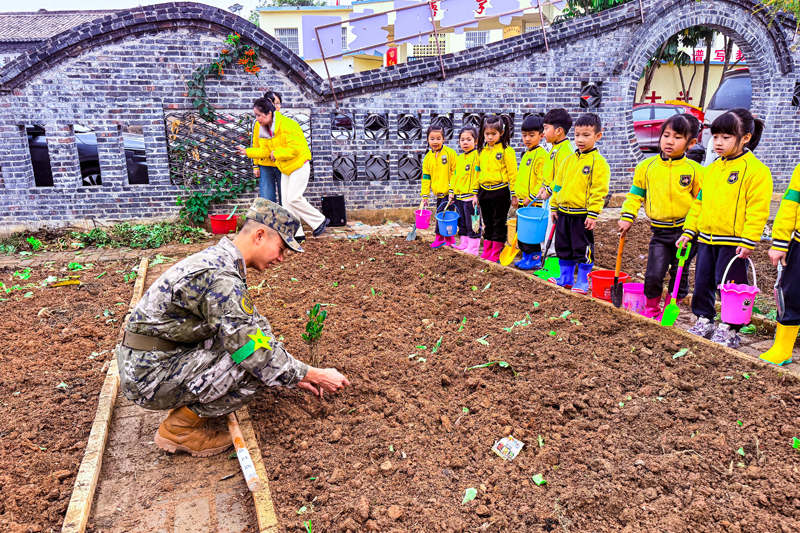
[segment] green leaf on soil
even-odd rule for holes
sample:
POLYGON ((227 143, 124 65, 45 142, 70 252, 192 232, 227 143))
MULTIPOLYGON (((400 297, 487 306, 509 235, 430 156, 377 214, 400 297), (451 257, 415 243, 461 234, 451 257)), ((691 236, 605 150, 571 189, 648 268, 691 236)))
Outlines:
POLYGON ((62 381, 55 387, 58 388, 66 389, 69 387, 66 383, 62 381))
POLYGON ((544 446, 545 442, 545 439, 540 435, 538 435, 537 440, 538 444, 540 448, 544 446))
POLYGON ((102 277, 107 273, 105 271, 100 274, 101 275, 96 276, 96 279, 98 279, 102 277))
POLYGON ((534 308, 539 307, 540 304, 537 302, 533 302, 533 304, 534 308))
POLYGON ((570 319, 571 323, 575 325, 582 325, 582 324, 579 320, 575 319, 570 319))
POLYGON ((744 373, 742 374, 743 378, 744 378, 749 380, 751 376, 747 373, 744 373))
POLYGON ((475 499, 477 495, 477 490, 474 488, 470 488, 466 489, 462 504, 463 505, 475 499))
POLYGON ((408 359, 411 359, 417 356, 418 355, 417 353, 413 353, 408 356, 408 359))
POLYGON ((744 453, 743 447, 741 447, 735 452, 742 456, 745 456, 745 451, 744 453))
POLYGON ((426 350, 427 348, 427 347, 423 345, 419 345, 414 347, 420 350, 426 350))
POLYGON ((463 317, 461 324, 458 330, 458 332, 461 332, 464 328, 467 321, 466 317, 463 317))
POLYGON ((471 289, 472 291, 476 291, 478 290, 477 286, 472 286, 471 289))
POLYGON ((490 335, 486 335, 482 337, 475 340, 477 342, 486 346, 489 346, 489 342, 484 339, 490 335))
POLYGON ((76 271, 83 270, 84 266, 79 263, 73 262, 72 262, 67 265, 68 270, 76 271))
POLYGON ((551 336, 556 336, 557 334, 556 332, 551 330, 549 334, 551 336))
POLYGON ((234 459, 238 458, 237 452, 233 451, 235 452, 230 453, 228 457, 228 460, 234 459))
POLYGON ((442 335, 438 340, 431 353, 434 354, 436 353, 439 348, 440 348, 443 337, 442 335))
POLYGON ((469 409, 466 407, 462 407, 462 413, 467 414, 469 413, 469 409))
POLYGON ((371 293, 374 297, 375 295, 375 289, 373 288, 371 288, 371 293))
POLYGON ((306 530, 306 533, 313 533, 312 530, 312 521, 311 520, 303 522, 303 524, 306 530))
POLYGON ((12 276, 12 279, 16 277, 18 277, 23 280, 29 279, 31 275, 31 270, 30 268, 26 268, 21 272, 16 270, 12 276))
POLYGON ((740 426, 743 426, 743 422, 739 420, 738 419, 736 423, 740 426))
POLYGON ((513 330, 513 326, 509 327, 507 327, 501 328, 505 331, 510 332, 513 330))
POLYGON ((425 358, 419 357, 417 360, 418 362, 425 363, 427 362, 427 359, 425 358))
POLYGON ((740 331, 741 334, 751 334, 756 333, 757 329, 755 325, 751 324, 748 325, 743 327, 740 331))
POLYGON ((289 279, 294 282, 298 281, 298 279, 297 279, 293 277, 289 279))
POLYGON ((301 515, 307 512, 307 508, 306 506, 302 506, 297 512, 298 515, 301 515))
POLYGON ((560 318, 567 318, 570 314, 571 316, 572 312, 567 310, 568 311, 564 311, 560 316, 560 318))
POLYGON ((687 354, 689 350, 686 348, 680 350, 673 355, 673 359, 676 359, 681 357, 687 354))
POLYGON ((30 291, 24 294, 25 299, 26 298, 29 298, 33 296, 35 294, 31 291, 30 291))
POLYGON ((490 288, 491 284, 491 282, 489 283, 483 288, 482 292, 483 292, 490 288))
POLYGON ((528 313, 526 313, 526 317, 523 319, 514 323, 515 326, 526 326, 531 324, 531 319, 528 313))
POLYGON ((486 363, 466 368, 465 371, 473 370, 475 369, 486 368, 496 364, 502 368, 508 368, 516 378, 517 373, 510 364, 504 361, 494 361, 486 363))
POLYGON ((390 445, 389 447, 389 451, 392 453, 396 452, 395 451, 393 445, 390 445))
POLYGON ((395 255, 400 256, 404 256, 405 254, 398 252, 396 252, 395 255))
POLYGON ((311 477, 310 476, 309 481, 314 481, 318 478, 316 477, 311 477))
POLYGON ((795 449, 800 449, 800 439, 796 438, 798 437, 793 437, 793 442, 792 447, 795 449))
POLYGON ((497 318, 499 315, 499 311, 496 311, 492 316, 493 318, 497 318))
POLYGON ((620 408, 624 407, 625 403, 623 402, 619 402, 619 406, 620 408))
POLYGON ((541 486, 542 485, 547 484, 547 482, 540 473, 532 476, 532 479, 537 486, 541 486))

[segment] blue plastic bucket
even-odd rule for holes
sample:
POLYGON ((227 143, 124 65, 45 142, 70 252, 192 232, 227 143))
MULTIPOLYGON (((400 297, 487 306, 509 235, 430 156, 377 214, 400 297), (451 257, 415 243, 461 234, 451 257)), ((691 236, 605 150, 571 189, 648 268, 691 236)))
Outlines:
POLYGON ((436 219, 438 224, 439 232, 443 237, 448 237, 456 235, 458 227, 459 214, 455 211, 448 211, 446 206, 445 210, 436 214, 436 219))
POLYGON ((545 240, 548 222, 549 210, 546 204, 544 208, 536 207, 524 207, 517 210, 517 237, 519 241, 528 244, 539 244, 545 240))

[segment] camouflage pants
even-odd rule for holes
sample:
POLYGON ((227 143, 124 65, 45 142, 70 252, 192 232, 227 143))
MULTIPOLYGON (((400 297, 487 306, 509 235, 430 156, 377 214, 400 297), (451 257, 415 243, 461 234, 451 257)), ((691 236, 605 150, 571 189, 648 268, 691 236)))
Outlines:
POLYGON ((193 349, 177 352, 147 352, 119 346, 117 352, 121 389, 126 398, 147 410, 166 410, 186 406, 201 417, 219 417, 234 411, 250 402, 265 386, 262 381, 236 364, 227 351, 218 349, 217 343, 210 339, 193 349))

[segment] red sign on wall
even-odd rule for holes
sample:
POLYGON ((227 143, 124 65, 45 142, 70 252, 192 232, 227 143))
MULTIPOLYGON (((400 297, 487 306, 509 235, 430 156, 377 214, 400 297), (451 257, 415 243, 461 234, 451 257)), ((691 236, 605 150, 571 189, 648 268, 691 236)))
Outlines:
POLYGON ((387 66, 397 65, 398 61, 398 51, 397 47, 390 47, 387 52, 387 66))

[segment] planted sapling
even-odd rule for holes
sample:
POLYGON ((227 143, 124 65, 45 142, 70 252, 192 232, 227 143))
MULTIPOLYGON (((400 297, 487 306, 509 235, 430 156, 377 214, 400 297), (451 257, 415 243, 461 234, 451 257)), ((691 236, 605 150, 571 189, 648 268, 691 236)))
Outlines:
POLYGON ((328 312, 324 310, 320 311, 320 304, 315 304, 310 311, 307 312, 309 319, 306 326, 306 333, 302 334, 302 338, 309 345, 309 364, 315 367, 319 367, 322 362, 322 356, 314 352, 321 337, 321 333, 323 329, 325 320, 328 312))

